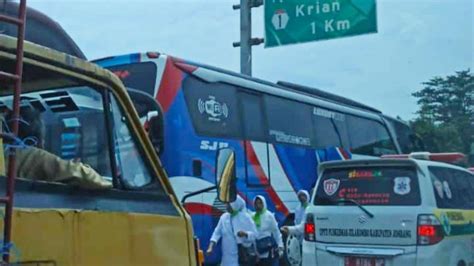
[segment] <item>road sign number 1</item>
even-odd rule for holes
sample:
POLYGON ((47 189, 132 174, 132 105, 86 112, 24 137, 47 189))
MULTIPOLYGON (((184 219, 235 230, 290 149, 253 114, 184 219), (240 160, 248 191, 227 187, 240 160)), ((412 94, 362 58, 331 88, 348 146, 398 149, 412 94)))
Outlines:
POLYGON ((276 10, 275 13, 272 18, 272 23, 274 27, 276 30, 280 30, 285 29, 289 20, 289 17, 287 13, 284 9, 278 9, 280 10, 276 10))

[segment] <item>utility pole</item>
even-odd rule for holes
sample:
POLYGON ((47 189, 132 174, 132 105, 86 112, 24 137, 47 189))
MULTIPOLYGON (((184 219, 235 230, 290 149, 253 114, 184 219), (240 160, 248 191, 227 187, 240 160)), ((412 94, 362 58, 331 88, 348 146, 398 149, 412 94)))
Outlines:
POLYGON ((240 47, 241 73, 250 76, 252 75, 252 46, 261 44, 264 41, 263 38, 252 38, 251 29, 251 8, 256 7, 263 5, 263 0, 240 0, 240 4, 236 5, 232 5, 234 10, 240 9, 240 42, 234 42, 233 47, 240 47))

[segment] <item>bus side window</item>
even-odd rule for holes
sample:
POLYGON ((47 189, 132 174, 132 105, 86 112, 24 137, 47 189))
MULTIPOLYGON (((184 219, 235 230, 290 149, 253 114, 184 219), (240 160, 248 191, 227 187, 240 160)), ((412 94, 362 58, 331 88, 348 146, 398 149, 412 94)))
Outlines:
POLYGON ((349 144, 346 127, 345 120, 345 115, 314 106, 313 111, 313 120, 315 140, 315 145, 317 148, 336 147, 340 147, 349 148, 349 144))
POLYGON ((309 148, 314 146, 314 139, 311 114, 312 110, 311 106, 294 101, 275 96, 265 95, 265 106, 268 123, 268 128, 269 142, 291 145, 297 145, 309 148))
POLYGON ((193 126, 199 136, 227 138, 240 138, 241 134, 240 119, 238 109, 236 87, 225 83, 208 83, 200 80, 192 76, 187 76, 183 82, 183 90, 189 112, 192 120, 193 126))
POLYGON ((239 92, 239 98, 241 102, 242 114, 242 118, 243 136, 245 140, 266 141, 266 123, 264 117, 263 105, 262 104, 262 99, 260 95, 243 92, 239 92))
POLYGON ((264 115, 262 97, 258 94, 240 91, 239 95, 241 114, 241 122, 243 134, 243 140, 245 140, 246 172, 246 183, 250 186, 265 186, 270 185, 271 175, 269 169, 268 146, 266 132, 267 129, 264 115), (251 174, 254 169, 259 166, 256 161, 249 159, 250 149, 252 149, 259 154, 260 163, 263 170, 268 173, 267 179, 258 180, 251 174), (249 141, 255 141, 252 143, 249 141))
POLYGON ((343 121, 335 121, 336 127, 341 138, 342 142, 342 147, 349 149, 350 149, 350 139, 349 134, 350 136, 350 131, 348 127, 346 119, 345 120, 346 115, 344 115, 344 117, 343 121))
POLYGON ((126 188, 139 188, 151 183, 152 179, 149 170, 142 159, 141 151, 138 148, 133 137, 130 133, 126 119, 118 105, 113 95, 109 98, 111 99, 112 127, 115 156, 119 173, 118 173, 122 180, 126 188))

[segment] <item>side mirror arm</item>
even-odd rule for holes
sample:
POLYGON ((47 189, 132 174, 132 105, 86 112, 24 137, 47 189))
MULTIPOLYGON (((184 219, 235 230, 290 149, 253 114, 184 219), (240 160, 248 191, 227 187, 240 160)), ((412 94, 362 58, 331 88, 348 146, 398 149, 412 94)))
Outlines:
POLYGON ((210 187, 209 187, 196 191, 190 193, 185 195, 181 200, 181 204, 184 204, 187 199, 187 198, 200 194, 211 191, 212 190, 217 189, 217 186, 212 186, 210 187))

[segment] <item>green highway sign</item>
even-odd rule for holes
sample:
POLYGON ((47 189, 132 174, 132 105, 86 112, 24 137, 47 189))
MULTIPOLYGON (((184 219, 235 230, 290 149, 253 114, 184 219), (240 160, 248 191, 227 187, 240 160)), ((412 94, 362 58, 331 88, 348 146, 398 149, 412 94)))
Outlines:
POLYGON ((265 0, 264 6, 265 34, 265 47, 270 47, 321 40, 337 38, 377 32, 376 0, 265 0))

